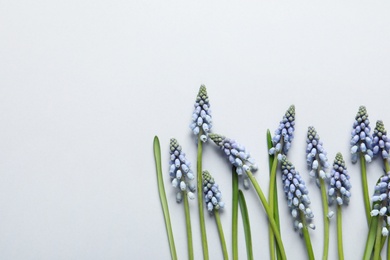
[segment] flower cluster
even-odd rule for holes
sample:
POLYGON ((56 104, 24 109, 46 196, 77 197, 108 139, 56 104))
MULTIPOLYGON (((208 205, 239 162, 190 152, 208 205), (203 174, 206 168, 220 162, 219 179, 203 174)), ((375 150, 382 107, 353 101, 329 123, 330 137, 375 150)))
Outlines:
POLYGON ((206 142, 208 138, 208 134, 212 127, 212 120, 210 106, 206 88, 204 85, 201 85, 194 105, 195 108, 192 117, 192 123, 190 124, 190 128, 195 135, 200 135, 201 141, 206 142))
POLYGON ((389 159, 390 141, 387 136, 387 131, 385 130, 383 122, 380 120, 376 122, 376 126, 374 130, 373 137, 372 148, 373 146, 373 152, 374 156, 378 156, 380 153, 383 159, 389 159))
POLYGON ((232 165, 236 167, 236 174, 241 175, 247 171, 257 171, 257 166, 254 161, 249 152, 246 151, 245 147, 233 140, 217 134, 211 133, 209 136, 217 146, 219 146, 221 150, 223 150, 225 154, 229 160, 232 165))
POLYGON ((215 183, 214 179, 210 174, 208 171, 203 171, 202 178, 203 176, 203 192, 205 196, 205 201, 207 208, 210 213, 214 210, 224 209, 224 202, 221 201, 221 192, 220 192, 218 184, 215 183))
POLYGON ((307 164, 310 170, 310 175, 316 178, 317 184, 319 184, 319 178, 324 179, 329 178, 329 174, 325 172, 329 166, 326 152, 323 147, 323 144, 318 135, 314 127, 310 126, 307 133, 307 141, 306 139, 307 145, 306 152, 307 164))
POLYGON ((374 206, 371 212, 371 216, 383 216, 384 218, 384 223, 382 230, 382 234, 383 236, 387 236, 389 232, 387 228, 386 228, 390 223, 390 213, 389 209, 390 205, 390 189, 389 191, 390 185, 390 172, 388 172, 388 173, 382 176, 379 180, 375 187, 375 191, 372 200, 374 202, 374 206))
MULTIPOLYGON (((288 204, 291 214, 294 219, 294 228, 300 230, 304 227, 303 223, 310 222, 314 216, 310 207, 310 200, 308 196, 308 190, 306 186, 304 181, 300 175, 295 169, 291 162, 288 161, 286 156, 284 154, 281 160, 282 178, 285 196, 286 196, 288 204)), ((308 226, 313 229, 316 227, 312 223, 308 226)))
POLYGON ((286 155, 287 155, 289 148, 290 150, 292 139, 293 141, 294 134, 293 136, 294 131, 295 119, 295 106, 291 105, 284 115, 282 120, 280 122, 279 126, 275 132, 275 134, 273 138, 272 139, 273 147, 269 150, 269 154, 277 154, 281 152, 286 155))
POLYGON ((351 185, 349 180, 350 178, 346 167, 345 162, 341 154, 342 153, 337 153, 334 162, 330 177, 330 187, 328 193, 331 203, 335 198, 338 205, 348 204, 351 196, 350 189, 351 189, 351 185))
POLYGON ((195 199, 194 193, 196 189, 194 184, 188 182, 194 179, 194 175, 190 168, 190 162, 186 159, 185 154, 182 150, 182 148, 176 139, 172 138, 170 141, 170 175, 173 187, 178 188, 178 193, 177 191, 176 199, 178 203, 182 201, 182 193, 185 191, 190 199, 195 199))
POLYGON ((373 153, 371 149, 372 143, 372 138, 370 133, 371 129, 369 125, 370 124, 365 106, 360 106, 353 125, 353 129, 351 133, 351 145, 352 163, 356 163, 358 159, 359 153, 363 154, 367 162, 372 162, 373 153))

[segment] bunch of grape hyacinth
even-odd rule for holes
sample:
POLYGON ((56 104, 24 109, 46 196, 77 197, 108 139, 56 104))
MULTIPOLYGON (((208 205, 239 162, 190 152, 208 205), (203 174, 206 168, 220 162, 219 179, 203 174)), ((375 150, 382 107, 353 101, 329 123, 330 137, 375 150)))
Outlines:
MULTIPOLYGON (((295 169, 291 162, 288 161, 286 156, 284 154, 281 159, 282 178, 284 191, 292 217, 294 218, 294 229, 301 231, 305 223, 311 222, 314 216, 310 207, 310 200, 308 196, 308 190, 306 186, 304 181, 300 175, 295 169)), ((309 225, 310 228, 315 229, 315 225, 311 223, 309 225)))
POLYGON ((286 155, 291 146, 291 143, 294 137, 295 115, 295 106, 293 105, 292 104, 286 112, 278 127, 275 131, 274 137, 272 139, 273 147, 269 150, 269 154, 273 155, 274 154, 282 153, 286 155))
POLYGON ((382 216, 384 221, 382 231, 382 235, 384 236, 388 236, 389 230, 385 227, 390 225, 390 210, 389 212, 390 204, 390 192, 389 188, 390 186, 390 172, 388 172, 388 173, 382 176, 379 180, 375 187, 375 191, 372 200, 374 202, 374 206, 371 212, 371 216, 382 216))
POLYGON ((215 210, 219 210, 224 208, 224 202, 221 201, 221 197, 222 197, 218 184, 215 183, 214 179, 210 174, 208 171, 203 171, 203 191, 206 205, 209 212, 211 213, 215 210))
POLYGON ((349 179, 350 179, 346 166, 341 153, 337 153, 334 162, 333 167, 330 174, 330 187, 328 193, 331 202, 336 201, 338 205, 348 204, 351 196, 350 190, 351 186, 349 179))
POLYGON ((307 138, 306 158, 307 164, 310 169, 310 176, 316 178, 317 185, 319 185, 319 178, 324 179, 329 179, 329 175, 325 171, 329 166, 327 155, 326 151, 324 150, 322 141, 321 141, 317 132, 314 127, 310 126, 308 129, 307 138))
POLYGON ((209 136, 213 141, 225 154, 231 164, 236 167, 236 172, 239 176, 248 171, 252 171, 252 172, 257 170, 257 166, 254 160, 250 155, 250 153, 246 151, 245 147, 241 145, 235 141, 224 136, 212 133, 210 133, 209 136))
POLYGON ((374 130, 373 137, 372 148, 373 146, 373 152, 374 156, 378 156, 380 154, 384 160, 389 158, 390 142, 390 141, 387 136, 387 131, 385 130, 383 122, 380 120, 376 122, 376 126, 374 130))
POLYGON ((195 108, 192 117, 192 123, 189 125, 194 135, 198 135, 201 133, 200 139, 204 142, 206 142, 208 138, 208 134, 212 127, 212 120, 210 106, 206 88, 203 84, 199 90, 194 106, 195 108))
POLYGON ((365 161, 371 162, 373 155, 373 151, 371 150, 372 142, 372 138, 370 133, 371 129, 369 125, 370 124, 365 106, 360 106, 353 125, 353 129, 351 133, 351 146, 352 162, 356 164, 360 152, 364 155, 365 161))
POLYGON ((182 148, 176 139, 172 138, 170 141, 170 175, 172 183, 172 186, 178 189, 178 191, 176 195, 176 199, 179 204, 182 200, 182 193, 186 191, 188 198, 193 199, 195 198, 194 193, 196 188, 194 184, 189 182, 194 179, 194 175, 190 168, 190 162, 186 159, 185 154, 182 150, 182 148))

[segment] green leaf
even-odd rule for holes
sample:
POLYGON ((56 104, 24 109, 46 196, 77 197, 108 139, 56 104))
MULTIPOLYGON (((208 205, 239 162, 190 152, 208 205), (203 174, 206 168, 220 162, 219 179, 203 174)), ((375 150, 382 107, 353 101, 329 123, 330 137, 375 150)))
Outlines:
POLYGON ((235 171, 235 167, 232 167, 232 244, 233 258, 234 260, 238 259, 238 176, 235 171))
POLYGON ((244 229, 245 237, 247 252, 247 256, 248 260, 253 260, 252 240, 251 235, 251 231, 249 217, 246 201, 243 193, 240 189, 239 192, 239 197, 238 195, 239 200, 240 210, 241 212, 244 229))
POLYGON ((171 255, 171 259, 177 260, 177 257, 175 245, 172 229, 170 218, 169 210, 167 200, 162 176, 161 157, 161 152, 159 139, 155 135, 153 145, 155 162, 157 175, 158 187, 160 200, 162 207, 165 223, 171 255))

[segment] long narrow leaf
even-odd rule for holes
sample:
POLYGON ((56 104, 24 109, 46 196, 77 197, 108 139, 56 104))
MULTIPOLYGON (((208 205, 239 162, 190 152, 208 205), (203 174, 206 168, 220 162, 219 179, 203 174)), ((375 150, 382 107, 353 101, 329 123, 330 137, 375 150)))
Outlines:
POLYGON ((239 201, 240 209, 242 217, 244 229, 246 244, 247 252, 247 256, 248 260, 253 260, 252 240, 251 235, 251 231, 249 217, 246 201, 243 193, 240 189, 239 192, 239 197, 238 195, 239 201))
POLYGON ((232 242, 233 258, 234 260, 238 259, 238 177, 235 171, 235 167, 232 167, 232 242))
POLYGON ((167 199, 166 200, 166 195, 162 176, 161 157, 161 153, 160 144, 159 140, 157 136, 155 136, 153 145, 154 153, 156 168, 158 184, 159 195, 164 217, 167 234, 170 248, 171 256, 172 259, 177 260, 177 257, 175 245, 172 229, 167 199))

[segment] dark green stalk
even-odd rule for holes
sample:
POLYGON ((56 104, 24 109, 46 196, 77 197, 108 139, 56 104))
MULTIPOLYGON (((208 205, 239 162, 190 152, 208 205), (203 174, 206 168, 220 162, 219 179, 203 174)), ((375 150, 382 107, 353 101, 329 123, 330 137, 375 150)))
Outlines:
POLYGON ((194 258, 193 244, 192 237, 191 221, 190 216, 188 199, 187 192, 183 192, 183 196, 185 213, 186 224, 187 234, 188 253, 188 258, 191 260, 195 259, 194 258))
POLYGON ((155 136, 153 145, 157 176, 158 184, 159 195, 164 217, 165 223, 168 239, 170 250, 172 260, 177 260, 177 257, 175 245, 172 229, 170 218, 169 210, 167 200, 162 176, 161 157, 161 153, 160 144, 159 140, 157 136, 155 136))
POLYGON ((278 243, 280 250, 282 259, 286 259, 286 256, 282 240, 275 221, 272 217, 272 216, 269 205, 262 191, 260 186, 257 181, 254 177, 251 171, 246 171, 247 175, 251 181, 262 203, 268 217, 269 222, 274 233, 277 244, 278 243))
POLYGON ((342 213, 341 211, 342 209, 340 205, 338 205, 337 208, 337 225, 338 249, 339 260, 343 260, 344 259, 343 246, 342 229, 342 213))
POLYGON ((235 171, 235 167, 232 167, 232 244, 233 258, 234 260, 238 260, 238 176, 235 171))
POLYGON ((300 214, 303 226, 302 230, 305 242, 308 255, 308 257, 310 260, 314 260, 315 259, 313 250, 311 241, 309 232, 307 226, 305 214, 304 214, 301 210, 299 214, 300 214))
MULTIPOLYGON (((275 190, 277 190, 276 185, 276 174, 278 162, 277 157, 278 154, 275 154, 270 174, 269 192, 269 196, 270 216, 274 217, 275 211, 275 201, 277 204, 277 198, 275 198, 275 190)), ((268 230, 269 228, 269 240, 270 258, 271 260, 275 260, 275 239, 274 234, 272 230, 272 228, 269 224, 268 230)))
POLYGON ((244 229, 246 243, 247 253, 247 259, 249 260, 253 260, 252 240, 251 235, 251 231, 249 217, 246 201, 243 193, 240 189, 239 191, 239 203, 242 217, 244 229))
POLYGON ((363 154, 361 152, 360 154, 360 161, 361 169, 362 181, 363 195, 365 210, 366 217, 368 225, 370 224, 371 215, 370 214, 371 210, 370 206, 370 200, 369 196, 367 179, 366 166, 366 162, 363 154))
POLYGON ((202 152, 203 144, 200 138, 202 132, 202 130, 198 136, 198 141, 197 162, 197 179, 198 203, 199 217, 201 233, 201 237, 203 253, 203 258, 206 260, 210 259, 209 258, 207 236, 205 224, 204 213, 204 202, 203 197, 202 168, 202 152))
POLYGON ((222 226, 220 218, 219 211, 218 210, 214 210, 214 214, 218 230, 221 244, 223 255, 224 259, 227 260, 229 259, 228 256, 227 248, 224 233, 222 227, 222 226))

